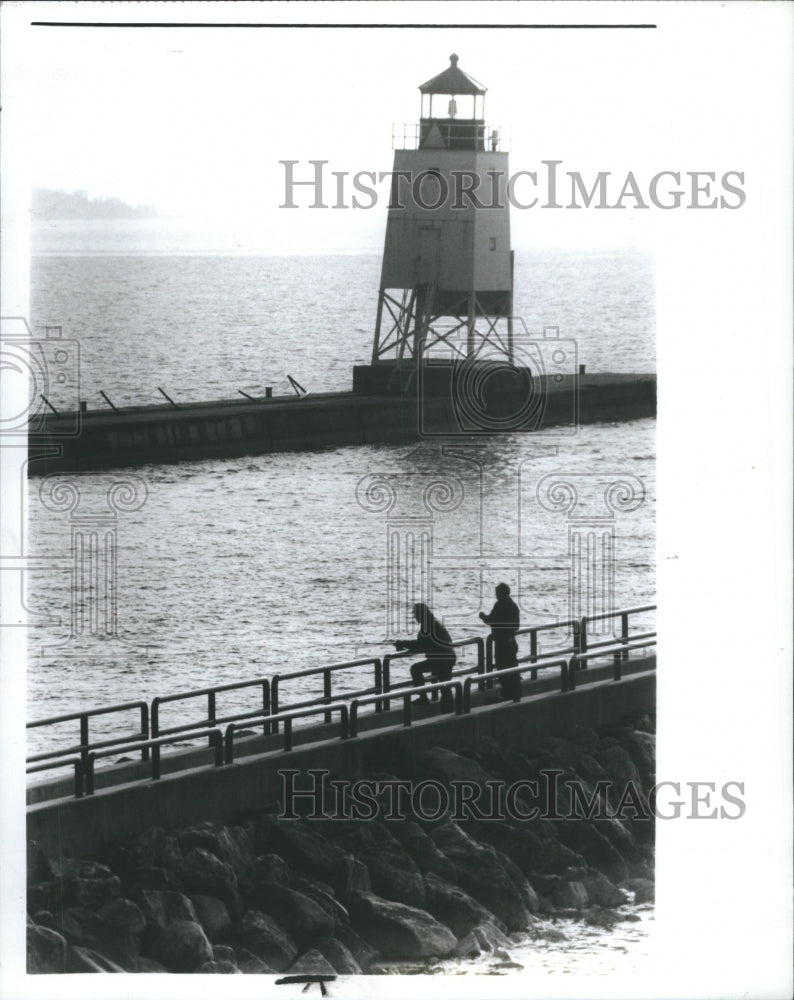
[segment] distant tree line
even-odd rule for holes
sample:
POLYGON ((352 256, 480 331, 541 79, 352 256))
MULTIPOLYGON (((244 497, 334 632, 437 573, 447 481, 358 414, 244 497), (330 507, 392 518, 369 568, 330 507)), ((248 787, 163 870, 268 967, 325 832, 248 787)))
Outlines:
POLYGON ((33 191, 31 205, 32 218, 39 220, 78 219, 108 219, 155 218, 158 214, 153 205, 131 206, 116 198, 90 199, 84 190, 71 193, 55 190, 38 188, 33 191))

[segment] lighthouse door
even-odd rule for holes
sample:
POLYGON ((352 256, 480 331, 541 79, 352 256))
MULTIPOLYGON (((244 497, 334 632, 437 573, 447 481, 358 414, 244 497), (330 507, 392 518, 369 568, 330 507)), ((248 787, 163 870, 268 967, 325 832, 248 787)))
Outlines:
POLYGON ((417 282, 422 283, 436 282, 439 278, 441 228, 436 224, 419 225, 419 253, 417 282))

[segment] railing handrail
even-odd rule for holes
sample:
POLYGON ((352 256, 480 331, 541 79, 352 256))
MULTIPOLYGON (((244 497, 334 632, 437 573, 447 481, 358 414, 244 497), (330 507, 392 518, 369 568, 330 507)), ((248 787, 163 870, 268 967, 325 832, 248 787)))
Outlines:
MULTIPOLYGON (((262 688, 263 711, 270 711, 271 703, 271 680, 267 677, 259 677, 249 680, 223 683, 189 691, 162 696, 156 696, 151 703, 151 728, 152 736, 181 733, 187 732, 203 726, 213 726, 220 720, 216 719, 216 695, 220 693, 248 688, 262 688), (160 724, 159 712, 161 704, 207 696, 207 713, 206 718, 161 729, 160 724)), ((235 716, 226 716, 221 721, 227 721, 235 716)))
MULTIPOLYGON (((335 702, 311 707, 290 709, 272 715, 264 713, 259 717, 261 721, 271 724, 284 723, 283 742, 283 750, 288 751, 292 749, 292 720, 310 715, 338 711, 340 715, 341 739, 347 739, 349 734, 349 708, 347 704, 342 702, 335 702)), ((227 726, 224 737, 226 763, 233 763, 234 745, 234 735, 239 728, 236 722, 232 722, 227 726)))
POLYGON ((256 686, 266 683, 270 684, 270 677, 261 677, 245 681, 231 682, 199 689, 191 689, 190 691, 174 693, 169 695, 157 696, 152 700, 152 704, 161 704, 178 700, 186 700, 193 697, 199 697, 207 694, 216 693, 223 691, 239 689, 251 686, 256 686))
POLYGON ((628 643, 618 640, 612 642, 608 648, 593 648, 584 653, 575 654, 570 660, 580 662, 598 658, 622 654, 632 650, 641 649, 658 644, 654 633, 650 633, 641 637, 637 637, 628 643))
MULTIPOLYGON (((331 722, 331 713, 351 698, 359 704, 373 702, 381 708, 388 705, 388 694, 393 691, 396 697, 414 684, 407 681, 391 686, 389 668, 392 660, 421 656, 421 650, 397 650, 382 657, 372 656, 241 681, 233 681, 155 697, 150 704, 140 699, 112 705, 71 712, 26 723, 30 730, 80 720, 80 743, 66 748, 33 754, 26 759, 28 764, 45 764, 29 769, 29 773, 48 769, 47 760, 53 768, 69 765, 59 760, 78 753, 84 766, 89 753, 107 749, 115 753, 129 747, 140 749, 145 761, 154 739, 172 743, 172 737, 188 733, 193 737, 202 736, 218 723, 253 722, 257 720, 264 724, 266 734, 274 731, 280 721, 308 715, 325 712, 327 721, 331 722), (91 742, 88 730, 89 719, 137 709, 142 713, 140 733, 91 742), (163 729, 159 729, 159 709, 161 705, 204 696, 208 697, 207 718, 163 729), (324 693, 279 712, 278 697, 279 682, 314 675, 324 675, 324 693), (215 718, 215 694, 255 687, 262 687, 263 707, 215 718), (331 673, 366 666, 375 667, 374 686, 357 691, 333 693, 330 684, 331 673)), ((533 652, 518 658, 517 666, 496 671, 485 671, 490 665, 493 637, 471 636, 451 642, 454 649, 477 646, 477 666, 453 669, 452 677, 479 674, 478 684, 491 683, 507 670, 523 672, 547 668, 557 666, 559 654, 573 652, 581 664, 594 657, 612 655, 612 646, 620 645, 625 653, 639 644, 655 645, 656 631, 649 631, 631 635, 628 631, 629 618, 634 615, 657 610, 657 604, 647 604, 573 619, 530 625, 517 629, 516 636, 530 634, 533 638, 533 652), (534 642, 538 633, 571 627, 574 632, 574 647, 538 653, 534 642), (622 634, 588 645, 587 623, 621 618, 622 634)), ((453 681, 422 685, 428 691, 439 690, 453 681)), ((473 677, 466 677, 470 688, 473 677)))
MULTIPOLYGON (((358 734, 358 707, 363 704, 383 702, 388 703, 390 698, 403 697, 403 727, 409 727, 412 723, 411 700, 414 695, 437 691, 452 690, 455 695, 455 714, 460 715, 463 711, 463 685, 460 680, 451 680, 430 683, 419 686, 412 685, 388 692, 366 696, 360 699, 353 699, 350 705, 350 726, 349 733, 351 738, 355 738, 358 734)), ((466 682, 470 681, 472 677, 467 677, 466 682)))
POLYGON ((630 615, 655 610, 657 610, 657 605, 653 604, 624 609, 621 609, 596 615, 584 615, 582 620, 587 622, 605 620, 620 617, 624 615, 630 615))
POLYGON ((277 678, 280 680, 294 679, 299 677, 308 676, 325 672, 335 672, 342 669, 354 668, 360 666, 375 665, 382 660, 380 657, 368 657, 355 660, 325 665, 325 666, 312 667, 286 673, 281 673, 275 674, 271 680, 277 678))
MULTIPOLYGON (((127 750, 140 749, 144 746, 153 751, 151 755, 151 780, 159 780, 161 775, 159 750, 161 745, 175 742, 179 738, 173 734, 168 736, 162 736, 131 744, 127 747, 122 747, 111 750, 104 750, 100 752, 90 752, 86 758, 83 776, 86 795, 94 795, 94 763, 97 759, 113 755, 121 750, 127 750)), ((221 766, 223 762, 223 738, 220 729, 208 727, 196 735, 209 738, 210 746, 215 750, 215 766, 221 766)))
MULTIPOLYGON (((526 664, 503 668, 489 672, 488 681, 498 680, 503 677, 519 676, 523 673, 532 670, 534 665, 526 664)), ((561 671, 561 690, 564 692, 568 690, 569 661, 565 659, 559 659, 544 665, 549 668, 559 666, 561 671)), ((474 677, 467 677, 463 686, 464 713, 470 711, 470 696, 472 684, 476 681, 474 677)), ((520 701, 521 697, 520 684, 517 689, 517 694, 513 697, 512 701, 520 701)))
POLYGON ((78 711, 44 719, 41 719, 26 723, 26 728, 30 729, 48 725, 53 725, 62 722, 78 720, 84 717, 90 717, 139 708, 148 710, 149 706, 146 701, 140 699, 134 701, 78 711))

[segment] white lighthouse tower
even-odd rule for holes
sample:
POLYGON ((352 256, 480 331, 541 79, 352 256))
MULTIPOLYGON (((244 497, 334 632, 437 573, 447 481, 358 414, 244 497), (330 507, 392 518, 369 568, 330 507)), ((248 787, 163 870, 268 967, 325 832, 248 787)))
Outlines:
POLYGON ((486 88, 462 70, 454 53, 448 68, 421 86, 421 112, 419 125, 396 132, 395 155, 372 358, 372 382, 405 388, 412 381, 411 373, 425 359, 440 351, 450 359, 465 361, 498 354, 510 364, 513 360, 512 321, 513 266, 507 197, 508 153, 502 150, 499 131, 486 129, 484 110, 486 88))

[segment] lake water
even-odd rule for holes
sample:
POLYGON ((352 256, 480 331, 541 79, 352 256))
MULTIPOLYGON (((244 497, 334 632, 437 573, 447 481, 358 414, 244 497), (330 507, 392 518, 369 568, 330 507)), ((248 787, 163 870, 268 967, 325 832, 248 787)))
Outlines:
MULTIPOLYGON (((583 426, 577 434, 507 434, 495 440, 353 447, 165 465, 69 477, 81 497, 78 511, 53 510, 51 479, 33 478, 29 484, 30 552, 50 565, 29 575, 28 718, 37 718, 368 655, 382 655, 396 630, 389 616, 396 570, 386 545, 397 518, 422 517, 433 534, 431 603, 457 639, 483 633, 476 614, 491 607, 494 584, 505 578, 520 604, 523 624, 566 619, 569 610, 570 520, 542 503, 542 481, 549 476, 577 483, 585 514, 612 533, 614 577, 592 578, 593 598, 613 608, 654 602, 655 421, 583 426), (71 539, 77 517, 98 517, 113 537, 118 565, 89 587, 80 587, 71 539), (604 482, 623 478, 639 485, 635 509, 614 513, 602 506, 604 482), (397 500, 391 512, 365 509, 366 482, 378 473, 394 487, 397 500), (108 520, 108 486, 130 479, 143 503, 108 520), (427 508, 429 484, 445 484, 457 500, 427 508)), ((238 389, 288 391, 287 373, 311 391, 349 389, 353 364, 369 361, 379 278, 380 252, 274 255, 203 233, 175 231, 166 221, 137 222, 41 224, 34 233, 32 324, 62 326, 64 338, 80 341, 80 398, 102 407, 100 388, 118 405, 158 402, 157 385, 180 401, 235 397, 238 389)), ((550 324, 574 340, 588 371, 654 371, 653 259, 634 251, 553 251, 516 255, 516 310, 533 333, 550 324)), ((567 945, 556 942, 546 955, 531 947, 533 962, 582 962, 624 968, 626 951, 643 951, 645 920, 629 926, 627 942, 574 927, 567 945)), ((92 735, 116 735, 132 722, 115 718, 93 727, 92 735)), ((363 674, 344 679, 340 691, 365 684, 363 674)), ((29 752, 42 748, 42 736, 33 730, 29 752)), ((75 732, 64 727, 55 740, 73 742, 75 732)), ((218 708, 249 704, 238 694, 218 708)))

